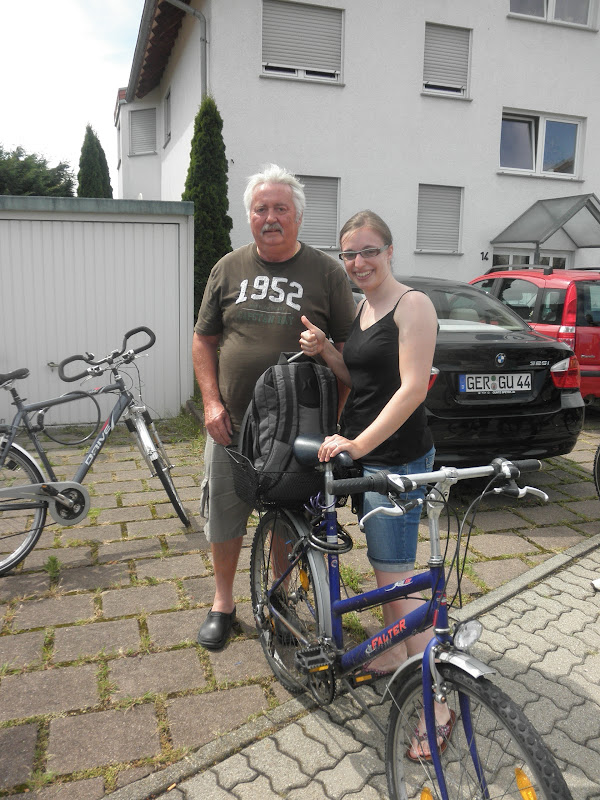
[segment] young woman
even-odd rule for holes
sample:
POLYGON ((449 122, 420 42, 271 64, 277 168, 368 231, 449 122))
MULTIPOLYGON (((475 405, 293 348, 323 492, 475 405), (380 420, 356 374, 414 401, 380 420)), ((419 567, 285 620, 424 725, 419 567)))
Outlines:
MULTIPOLYGON (((364 474, 384 469, 405 474, 430 471, 433 467, 434 449, 423 403, 427 392, 437 333, 437 317, 433 304, 425 294, 401 283, 393 276, 391 266, 393 246, 391 233, 386 223, 374 212, 366 210, 354 215, 340 232, 341 257, 350 279, 363 291, 365 298, 357 307, 357 314, 342 353, 334 348, 323 332, 303 316, 302 321, 306 328, 300 339, 301 349, 310 356, 320 354, 341 381, 351 389, 340 421, 341 435, 327 437, 320 448, 319 459, 325 462, 343 450, 362 464, 364 474)), ((374 569, 378 587, 402 580, 413 575, 421 510, 418 506, 403 517, 374 516, 365 525, 368 557, 374 569)), ((409 656, 422 651, 430 636, 425 632, 386 652, 368 664, 369 671, 384 675, 392 672, 409 656)), ((422 601, 417 598, 399 600, 382 606, 385 626, 407 614, 422 601)), ((378 493, 365 493, 363 513, 390 502, 378 493)), ((426 737, 423 741, 418 730, 411 749, 414 757, 428 752, 426 737)), ((425 496, 421 489, 407 496, 425 496)), ((449 714, 440 708, 440 721, 449 714)), ((439 731, 442 737, 449 732, 439 731)))

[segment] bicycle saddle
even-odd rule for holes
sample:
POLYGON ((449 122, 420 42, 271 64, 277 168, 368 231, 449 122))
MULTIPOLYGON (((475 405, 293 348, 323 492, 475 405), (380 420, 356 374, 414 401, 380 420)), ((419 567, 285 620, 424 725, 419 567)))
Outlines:
MULTIPOLYGON (((293 449, 294 454, 298 462, 304 466, 314 467, 320 463, 318 457, 318 452, 323 440, 322 434, 306 434, 298 437, 294 440, 293 449)), ((336 466, 349 468, 354 464, 353 459, 345 452, 341 452, 331 459, 332 463, 336 466)))
POLYGON ((21 368, 9 373, 4 374, 0 374, 0 384, 10 380, 21 379, 27 378, 29 375, 29 370, 26 368, 21 368))

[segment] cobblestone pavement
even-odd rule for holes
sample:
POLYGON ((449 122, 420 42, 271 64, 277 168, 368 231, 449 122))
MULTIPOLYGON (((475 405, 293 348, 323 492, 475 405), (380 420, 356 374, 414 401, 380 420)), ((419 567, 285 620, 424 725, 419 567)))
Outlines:
MULTIPOLYGON (((381 734, 344 695, 325 710, 316 710, 308 696, 293 700, 271 676, 255 635, 249 600, 249 536, 243 551, 235 590, 239 619, 233 638, 222 653, 210 653, 195 644, 195 634, 212 600, 212 569, 197 503, 203 467, 196 443, 170 443, 175 482, 194 523, 191 532, 182 528, 162 490, 127 441, 106 447, 86 482, 92 495, 92 511, 84 523, 72 529, 49 525, 35 550, 17 571, 0 579, 0 796, 15 796, 27 791, 38 798, 139 800, 162 795, 171 798, 357 798, 386 797, 381 734)), ((548 506, 494 497, 478 515, 464 587, 467 613, 480 615, 486 628, 479 655, 498 669, 499 679, 518 698, 565 770, 575 800, 600 798, 600 650, 599 597, 591 593, 590 578, 599 575, 600 506, 591 477, 592 459, 600 440, 600 416, 592 414, 573 454, 546 462, 544 470, 529 481, 550 493, 548 506)), ((350 513, 343 511, 356 545, 344 562, 366 589, 372 581, 362 538, 350 513)), ((82 453, 56 447, 51 455, 61 477, 71 477, 82 453)), ((363 689, 365 698, 384 719, 388 712, 373 689, 363 689)), ((424 524, 418 558, 423 567, 429 550, 424 524)), ((378 625, 375 618, 361 619, 366 631, 378 625)))

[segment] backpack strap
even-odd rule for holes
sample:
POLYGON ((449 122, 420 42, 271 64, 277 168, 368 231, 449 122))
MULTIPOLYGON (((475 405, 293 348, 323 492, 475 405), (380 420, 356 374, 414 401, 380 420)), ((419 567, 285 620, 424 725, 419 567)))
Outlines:
POLYGON ((274 384, 277 394, 277 417, 274 438, 279 441, 292 443, 299 432, 299 421, 297 413, 289 413, 290 408, 295 411, 298 405, 297 386, 296 382, 297 376, 297 370, 292 370, 286 365, 273 365, 272 370, 274 384))
POLYGON ((338 403, 337 392, 337 385, 335 377, 332 371, 328 367, 316 364, 313 364, 318 382, 321 400, 321 429, 328 435, 335 433, 337 418, 337 407, 338 403))

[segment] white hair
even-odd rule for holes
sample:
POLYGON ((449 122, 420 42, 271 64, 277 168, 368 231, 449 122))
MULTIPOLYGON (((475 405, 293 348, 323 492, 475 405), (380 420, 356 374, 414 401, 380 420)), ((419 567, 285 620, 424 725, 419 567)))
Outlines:
POLYGON ((296 212, 296 222, 300 221, 305 209, 306 201, 304 190, 304 185, 291 173, 286 169, 274 164, 268 164, 263 168, 262 172, 257 173, 249 178, 243 197, 248 219, 250 222, 250 217, 252 198, 254 192, 257 187, 266 184, 282 184, 290 186, 292 191, 293 201, 296 212))

